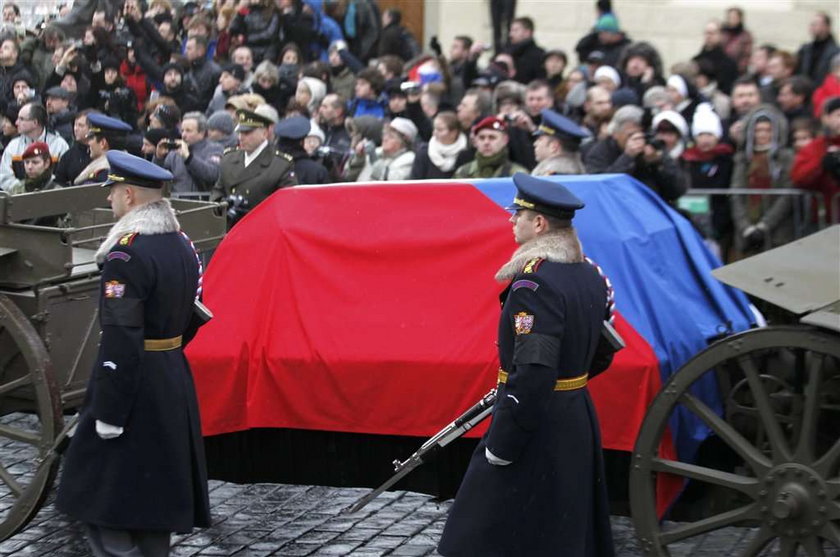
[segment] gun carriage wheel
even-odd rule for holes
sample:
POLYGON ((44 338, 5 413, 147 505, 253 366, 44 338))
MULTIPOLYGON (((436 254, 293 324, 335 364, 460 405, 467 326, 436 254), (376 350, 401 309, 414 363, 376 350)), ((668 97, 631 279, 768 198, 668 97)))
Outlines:
POLYGON ((36 514, 47 495, 56 473, 58 462, 52 451, 55 442, 63 423, 59 393, 56 384, 51 360, 42 340, 26 316, 7 296, 0 294, 0 416, 0 521, 0 540, 6 539, 24 527, 36 514))
POLYGON ((816 328, 798 325, 756 329, 720 340, 690 360, 667 382, 646 415, 633 453, 630 480, 630 504, 635 528, 645 553, 665 557, 684 540, 735 525, 752 527, 753 531, 739 544, 738 555, 759 555, 771 551, 783 555, 824 555, 824 548, 840 547, 840 474, 840 436, 837 432, 840 392, 840 334, 816 328), (674 413, 687 411, 698 417, 731 457, 717 462, 690 463, 662 458, 656 451, 674 413), (728 494, 696 520, 676 524, 658 521, 654 488, 656 476, 662 472, 701 484, 708 492, 728 494), (715 373, 725 407, 716 409, 704 402, 693 387, 707 373, 715 373))

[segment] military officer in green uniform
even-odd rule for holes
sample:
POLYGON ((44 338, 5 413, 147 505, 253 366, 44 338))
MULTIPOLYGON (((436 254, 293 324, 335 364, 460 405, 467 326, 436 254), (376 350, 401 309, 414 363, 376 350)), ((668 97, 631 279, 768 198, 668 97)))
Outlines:
POLYGON ((272 121, 250 110, 241 109, 237 111, 238 123, 236 130, 239 140, 239 146, 226 152, 220 162, 220 177, 213 189, 212 200, 229 200, 228 218, 229 226, 233 225, 249 211, 278 189, 298 184, 295 176, 292 157, 272 147, 268 140, 268 127, 274 125, 272 121))
POLYGON ((508 144, 509 140, 507 126, 504 120, 493 116, 488 116, 473 126, 471 133, 471 140, 476 150, 475 159, 461 166, 455 171, 454 178, 486 178, 511 176, 517 172, 529 173, 527 169, 518 164, 511 161, 509 157, 508 144))

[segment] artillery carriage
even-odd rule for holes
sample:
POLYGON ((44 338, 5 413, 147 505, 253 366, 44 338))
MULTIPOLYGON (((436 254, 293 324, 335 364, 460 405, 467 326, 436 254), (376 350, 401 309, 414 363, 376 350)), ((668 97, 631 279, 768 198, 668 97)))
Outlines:
MULTIPOLYGON (((96 184, 9 196, 0 191, 0 440, 11 444, 0 458, 0 539, 6 539, 24 527, 38 511, 48 492, 57 471, 56 448, 66 436, 74 420, 64 420, 81 404, 98 346, 99 332, 98 319, 99 269, 94 260, 95 251, 115 220, 106 200, 107 191, 96 184)), ((172 199, 172 203, 184 230, 193 241, 199 253, 206 252, 216 246, 225 233, 225 218, 217 203, 172 199)))
POLYGON ((840 472, 840 274, 840 226, 835 226, 786 245, 714 270, 716 278, 753 296, 780 324, 754 329, 719 340, 690 360, 665 384, 647 412, 632 456, 630 478, 631 514, 645 554, 668 556, 680 541, 735 525, 752 527, 753 531, 741 544, 739 554, 824 555, 829 548, 840 549, 840 472), (666 459, 658 453, 659 444, 679 412, 688 412, 700 419, 709 434, 705 447, 695 458, 666 459), (693 505, 693 513, 683 516, 678 524, 660 521, 654 491, 657 474, 666 474, 690 484, 683 496, 702 493, 702 504, 693 505), (718 397, 705 397, 697 387, 706 374, 714 374, 718 397))

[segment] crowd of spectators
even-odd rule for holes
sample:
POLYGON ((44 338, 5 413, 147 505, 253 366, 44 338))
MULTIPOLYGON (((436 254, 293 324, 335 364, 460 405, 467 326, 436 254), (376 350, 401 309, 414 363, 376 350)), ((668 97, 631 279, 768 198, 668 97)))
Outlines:
POLYGON ((227 151, 238 149, 237 115, 242 109, 269 121, 265 140, 292 160, 298 183, 509 176, 518 171, 537 174, 626 173, 640 180, 673 206, 690 188, 756 189, 756 195, 712 196, 708 218, 694 222, 726 260, 793 239, 794 197, 764 194, 775 188, 800 188, 814 192, 822 209, 804 217, 832 221, 840 185, 840 50, 832 34, 830 15, 814 13, 807 40, 796 53, 753 41, 742 10, 735 6, 704 26, 696 57, 665 68, 656 44, 631 39, 607 0, 597 1, 594 23, 575 46, 574 60, 564 51, 540 46, 532 18, 502 13, 491 46, 467 36, 455 36, 446 53, 435 36, 425 50, 403 24, 399 10, 381 10, 374 0, 215 0, 174 5, 168 0, 127 0, 118 11, 109 2, 84 1, 29 30, 22 25, 16 4, 5 3, 0 38, 0 188, 15 193, 82 184, 94 179, 107 148, 126 148, 174 172, 173 193, 200 196, 216 187, 227 151), (49 177, 33 176, 22 155, 35 142, 40 159, 48 148, 50 163, 37 167, 49 177), (90 115, 100 113, 125 123, 131 130, 91 129, 90 115))

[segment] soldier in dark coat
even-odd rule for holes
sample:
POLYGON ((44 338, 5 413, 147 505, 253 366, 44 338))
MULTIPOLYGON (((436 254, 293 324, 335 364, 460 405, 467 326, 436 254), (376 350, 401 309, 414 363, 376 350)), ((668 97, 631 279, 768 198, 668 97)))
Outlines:
POLYGON ((225 152, 220 165, 220 177, 213 189, 211 198, 216 201, 229 198, 228 222, 230 227, 276 190, 285 187, 297 185, 292 157, 273 148, 268 141, 268 126, 273 125, 273 121, 250 110, 242 109, 237 111, 239 122, 236 129, 239 137, 239 148, 225 152))
POLYGON ((498 339, 500 365, 498 393, 490 428, 476 448, 449 515, 438 549, 443 556, 607 556, 613 553, 598 422, 586 385, 589 378, 609 367, 614 350, 603 333, 612 306, 609 285, 594 264, 584 258, 571 219, 584 204, 560 184, 518 173, 513 178, 518 190, 513 209, 514 238, 521 246, 495 276, 499 281, 511 281, 502 295, 503 304, 498 339))
POLYGON ((310 157, 304 148, 304 139, 310 133, 311 123, 309 119, 303 116, 292 116, 279 122, 274 129, 278 142, 278 147, 282 152, 291 156, 294 161, 294 173, 299 184, 325 184, 330 182, 330 177, 326 167, 310 157))
POLYGON ((173 176, 154 164, 123 152, 108 152, 110 171, 106 185, 111 187, 108 198, 118 220, 95 255, 102 269, 99 313, 102 331, 99 353, 92 372, 79 422, 66 456, 57 501, 58 509, 83 523, 94 555, 168 555, 171 532, 190 532, 193 528, 210 526, 206 468, 198 406, 192 376, 182 349, 182 336, 188 329, 200 282, 200 264, 190 241, 182 232, 168 200, 162 198, 162 185, 173 176))

